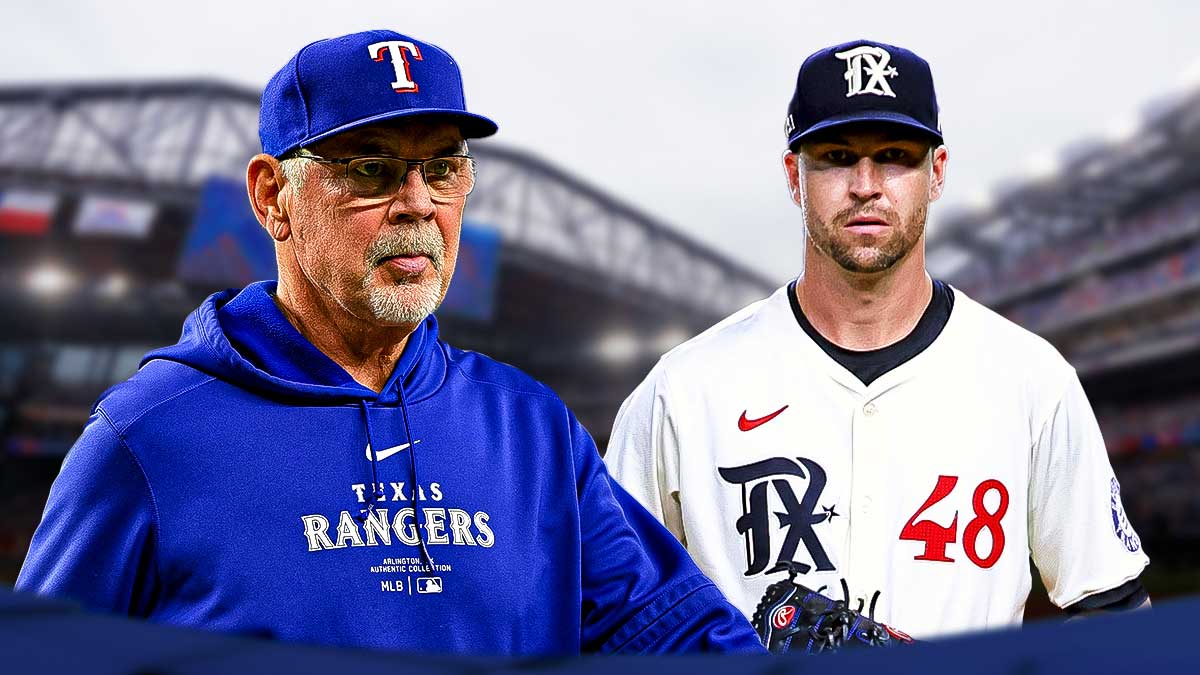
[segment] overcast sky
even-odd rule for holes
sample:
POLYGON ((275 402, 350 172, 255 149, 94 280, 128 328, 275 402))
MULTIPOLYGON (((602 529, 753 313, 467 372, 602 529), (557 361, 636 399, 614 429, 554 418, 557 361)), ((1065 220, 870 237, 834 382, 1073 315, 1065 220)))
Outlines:
POLYGON ((332 2, 328 0, 77 3, 45 0, 16 7, 6 3, 0 43, 0 82, 207 77, 260 87, 296 50, 312 40, 369 28, 389 28, 438 44, 454 54, 464 71, 468 106, 500 123, 499 141, 529 149, 780 281, 797 272, 802 244, 799 212, 788 199, 780 162, 783 117, 798 66, 811 51, 860 36, 908 47, 929 60, 933 69, 950 157, 947 193, 930 218, 976 203, 997 183, 1017 178, 1075 141, 1129 127, 1145 104, 1200 74, 1200 2, 1076 2, 1011 0, 986 10, 967 2, 625 2, 332 2))

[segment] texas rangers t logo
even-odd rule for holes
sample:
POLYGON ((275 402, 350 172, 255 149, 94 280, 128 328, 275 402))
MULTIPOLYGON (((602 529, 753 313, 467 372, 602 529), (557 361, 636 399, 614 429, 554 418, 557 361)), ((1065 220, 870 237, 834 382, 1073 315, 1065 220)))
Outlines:
POLYGON ((368 50, 373 61, 382 62, 385 50, 390 57, 395 73, 395 80, 390 84, 397 93, 415 92, 419 90, 418 86, 411 78, 406 51, 417 60, 423 60, 418 46, 410 41, 386 41, 370 44, 368 50))
POLYGON ((738 532, 746 537, 748 566, 744 576, 752 576, 766 570, 770 561, 772 515, 787 532, 776 562, 793 562, 806 574, 812 567, 794 559, 799 544, 803 543, 818 571, 829 571, 835 569, 812 526, 825 521, 836 515, 831 507, 817 513, 818 501, 826 483, 826 473, 818 463, 798 456, 795 461, 785 458, 772 458, 737 467, 718 468, 719 474, 726 482, 742 485, 744 514, 735 521, 738 532), (797 499, 788 477, 808 478, 808 484, 801 499, 797 499), (768 486, 773 487, 785 512, 772 512, 768 502, 768 486))
POLYGON ((848 84, 847 97, 865 94, 873 94, 891 97, 897 97, 885 78, 898 76, 896 67, 889 67, 890 55, 885 49, 873 46, 862 46, 848 51, 836 53, 834 57, 847 61, 847 70, 844 76, 848 84), (864 71, 869 78, 864 87, 863 82, 864 71))

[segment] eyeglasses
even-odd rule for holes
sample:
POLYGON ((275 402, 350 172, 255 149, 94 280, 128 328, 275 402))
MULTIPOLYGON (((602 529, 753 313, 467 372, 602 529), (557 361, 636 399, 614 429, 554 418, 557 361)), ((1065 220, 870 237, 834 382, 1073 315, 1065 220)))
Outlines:
POLYGON ((347 192, 359 198, 376 198, 392 196, 403 186, 410 171, 414 166, 418 167, 433 200, 448 201, 464 197, 474 188, 476 167, 473 158, 468 155, 454 155, 421 160, 415 160, 389 156, 359 156, 344 158, 325 158, 302 150, 296 157, 321 163, 344 166, 344 173, 339 180, 341 187, 347 192))

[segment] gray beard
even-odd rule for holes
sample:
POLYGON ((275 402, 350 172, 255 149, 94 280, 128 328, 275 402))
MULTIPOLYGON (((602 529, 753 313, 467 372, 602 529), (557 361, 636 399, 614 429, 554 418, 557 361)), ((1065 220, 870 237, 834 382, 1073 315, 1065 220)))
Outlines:
POLYGON ((439 281, 435 283, 424 281, 376 287, 370 286, 370 273, 363 278, 364 289, 367 293, 368 306, 376 319, 389 324, 418 324, 423 321, 437 309, 448 285, 443 279, 444 259, 444 239, 436 226, 431 228, 422 227, 395 232, 375 242, 366 253, 367 269, 372 271, 382 263, 384 258, 400 255, 420 254, 429 257, 439 281))
POLYGON ((382 322, 390 324, 418 324, 422 322, 438 308, 443 290, 440 284, 422 283, 424 284, 403 284, 404 287, 376 288, 368 290, 368 305, 374 317, 382 322))

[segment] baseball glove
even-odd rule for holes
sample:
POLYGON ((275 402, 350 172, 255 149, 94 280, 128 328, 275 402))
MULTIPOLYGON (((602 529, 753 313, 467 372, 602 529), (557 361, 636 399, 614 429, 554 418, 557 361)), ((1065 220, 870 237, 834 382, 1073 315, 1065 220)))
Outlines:
POLYGON ((863 600, 859 601, 857 609, 851 609, 848 587, 844 578, 842 582, 844 600, 833 600, 821 594, 825 587, 814 591, 794 581, 799 572, 793 564, 783 562, 771 572, 788 570, 790 577, 768 587, 752 618, 752 622, 763 644, 773 653, 795 653, 812 654, 860 646, 883 647, 914 643, 912 638, 902 632, 875 621, 873 615, 879 591, 873 595, 867 616, 862 614, 863 600))

